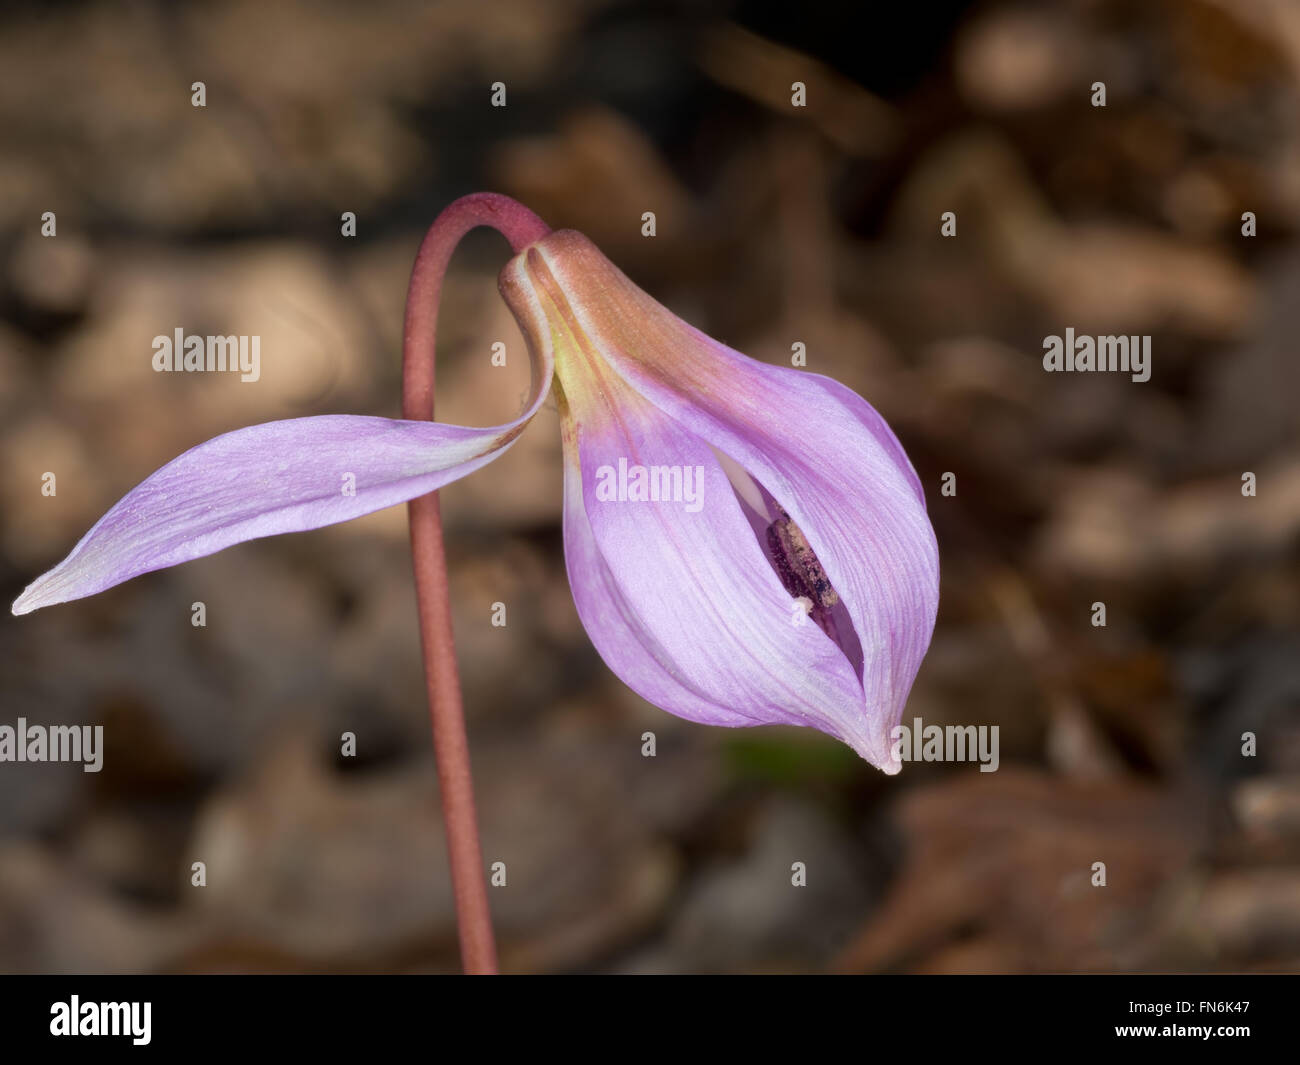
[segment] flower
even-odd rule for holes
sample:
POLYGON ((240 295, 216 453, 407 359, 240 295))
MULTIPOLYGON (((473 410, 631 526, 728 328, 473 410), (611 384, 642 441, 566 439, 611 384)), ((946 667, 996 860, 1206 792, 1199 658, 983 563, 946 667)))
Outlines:
POLYGON ((529 345, 533 387, 525 412, 508 424, 484 428, 359 416, 321 416, 266 423, 219 436, 186 452, 142 482, 100 519, 61 563, 32 583, 12 606, 15 615, 93 594, 135 576, 209 554, 248 539, 330 525, 420 496, 478 469, 509 448, 553 389, 561 415, 564 450, 564 545, 570 583, 581 620, 601 657, 626 684, 651 703, 688 720, 729 727, 779 723, 812 726, 840 739, 886 773, 901 768, 889 741, 931 638, 938 602, 938 552, 919 480, 894 432, 866 401, 831 378, 754 361, 690 327, 636 286, 580 233, 556 230, 522 247, 501 272, 500 288, 529 345))

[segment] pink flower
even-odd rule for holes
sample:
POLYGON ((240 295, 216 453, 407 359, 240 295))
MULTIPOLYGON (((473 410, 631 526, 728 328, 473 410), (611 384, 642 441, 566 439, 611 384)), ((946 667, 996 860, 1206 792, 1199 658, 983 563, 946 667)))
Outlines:
POLYGON ((565 461, 564 542, 570 582, 581 620, 603 659, 626 684, 652 703, 683 718, 713 725, 807 724, 839 738, 887 773, 899 771, 889 741, 932 635, 938 600, 938 554, 920 483, 898 439, 869 403, 830 378, 753 361, 689 326, 637 287, 580 233, 557 230, 523 247, 501 272, 500 287, 527 340, 534 368, 530 405, 516 421, 487 429, 342 414, 272 422, 224 434, 194 448, 153 474, 112 507, 60 564, 31 584, 13 605, 15 615, 96 593, 137 575, 199 557, 246 540, 336 523, 423 495, 480 468, 512 445, 553 387, 561 413, 565 461))

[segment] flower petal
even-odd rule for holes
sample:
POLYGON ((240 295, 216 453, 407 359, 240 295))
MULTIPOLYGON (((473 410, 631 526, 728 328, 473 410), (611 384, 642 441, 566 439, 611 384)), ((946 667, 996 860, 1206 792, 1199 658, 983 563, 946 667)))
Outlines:
POLYGON ((577 611, 597 651, 624 683, 650 702, 688 720, 714 725, 745 726, 764 723, 742 712, 721 705, 688 686, 672 672, 671 657, 661 648, 652 652, 652 638, 638 618, 636 610, 625 597, 600 552, 583 504, 583 481, 575 443, 569 436, 572 426, 566 422, 563 535, 566 565, 577 611))
POLYGON ((911 466, 900 467, 889 443, 893 434, 866 401, 831 379, 746 361, 748 365, 732 367, 729 380, 743 383, 744 404, 782 410, 798 420, 799 432, 785 435, 772 429, 773 420, 747 417, 734 398, 700 394, 687 399, 647 377, 634 378, 647 395, 747 468, 798 524, 847 610, 862 649, 862 695, 866 712, 876 721, 869 759, 876 764, 896 764, 888 737, 901 720, 906 700, 931 638, 938 608, 938 547, 911 466))
POLYGON ((530 406, 517 420, 498 427, 474 428, 440 423, 338 415, 312 417, 264 423, 218 436, 188 451, 154 473, 114 505, 59 564, 29 585, 11 608, 15 615, 94 594, 138 575, 214 553, 237 543, 276 534, 308 530, 344 521, 429 493, 483 466, 509 447, 543 403, 553 371, 548 357, 543 357, 535 372, 530 406))
POLYGON ((858 681, 838 647, 800 611, 766 559, 713 450, 639 396, 606 382, 594 407, 566 395, 571 423, 566 438, 566 559, 579 615, 602 656, 623 681, 651 702, 685 718, 715 725, 791 724, 818 727, 856 746, 861 695, 858 681), (679 499, 609 499, 609 487, 617 478, 621 459, 625 469, 680 471, 685 489, 679 499))

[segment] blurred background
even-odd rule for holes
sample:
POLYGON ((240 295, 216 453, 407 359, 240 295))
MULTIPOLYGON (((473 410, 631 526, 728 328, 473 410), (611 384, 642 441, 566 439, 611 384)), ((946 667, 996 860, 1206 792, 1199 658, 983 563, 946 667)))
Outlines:
MULTIPOLYGON (((835 742, 805 729, 707 729, 652 709, 616 681, 593 652, 571 603, 561 555, 559 434, 553 404, 502 460, 444 491, 456 625, 487 860, 507 862, 508 884, 491 892, 504 968, 542 972, 1294 970, 1300 968, 1300 366, 1300 6, 1276 0, 937 1, 891 9, 888 25, 845 25, 844 4, 532 2, 160 2, 7 4, 0 26, 0 589, 8 598, 62 557, 114 500, 157 467, 210 436, 260 421, 323 413, 398 414, 401 319, 407 275, 424 228, 458 194, 486 188, 517 196, 555 226, 582 229, 638 283, 699 328, 758 358, 788 364, 792 343, 806 344, 808 369, 848 382, 891 421, 926 484, 944 566, 940 618, 907 717, 1000 727, 1001 768, 915 763, 888 779, 835 742), (174 331, 262 336, 262 379, 153 373, 151 340, 174 331), (1044 374, 1042 340, 1069 327, 1085 334, 1151 334, 1153 376, 1044 374), (939 236, 942 212, 957 212, 957 237, 939 236), (807 863, 807 888, 790 886, 794 860, 807 863), (657 758, 641 757, 643 731, 657 733, 657 758), (806 83, 807 107, 789 106, 793 81, 806 83), (507 627, 491 627, 492 603, 508 604, 507 627), (492 82, 506 84, 507 107, 490 107, 492 82)), ((103 724, 105 766, 0 764, 0 971, 455 971, 458 961, 418 649, 403 507, 347 525, 249 544, 0 626, 0 723, 103 724), (342 732, 356 733, 357 758, 340 756, 342 732), (206 862, 207 887, 190 885, 192 862, 206 862)), ((508 250, 497 235, 476 232, 457 254, 442 306, 439 418, 488 425, 515 415, 528 379, 521 341, 494 285, 508 250)))

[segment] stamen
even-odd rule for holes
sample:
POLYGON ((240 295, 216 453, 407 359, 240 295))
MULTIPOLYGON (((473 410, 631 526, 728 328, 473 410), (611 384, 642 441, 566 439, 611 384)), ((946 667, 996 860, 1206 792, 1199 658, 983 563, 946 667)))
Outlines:
POLYGON ((760 482, 739 463, 723 452, 713 449, 766 558, 785 590, 798 605, 804 617, 811 617, 819 627, 842 651, 856 674, 861 675, 864 656, 851 616, 803 532, 760 482))
POLYGON ((781 509, 777 518, 767 527, 766 534, 768 550, 775 569, 783 586, 792 597, 809 601, 811 605, 809 614, 829 637, 839 641, 831 611, 839 602, 839 597, 805 536, 786 511, 781 509))

